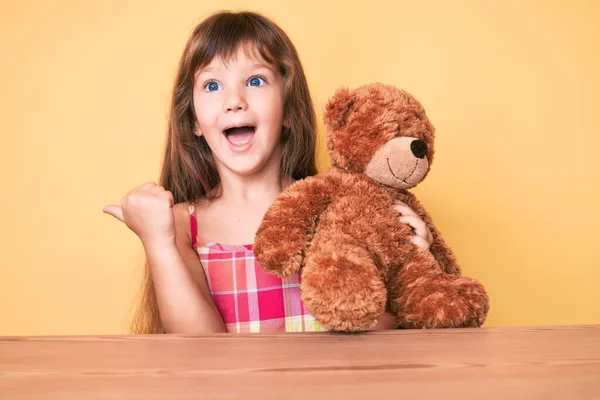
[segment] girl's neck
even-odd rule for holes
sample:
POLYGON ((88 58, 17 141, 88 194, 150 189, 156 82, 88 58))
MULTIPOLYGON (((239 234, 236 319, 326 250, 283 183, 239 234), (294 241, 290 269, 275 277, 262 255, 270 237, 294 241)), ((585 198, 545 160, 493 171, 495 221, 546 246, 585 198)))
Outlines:
POLYGON ((276 164, 272 163, 254 174, 248 175, 240 175, 228 170, 224 169, 220 171, 221 183, 217 189, 218 195, 217 201, 225 206, 245 207, 243 206, 253 207, 270 204, 283 190, 293 182, 292 177, 281 176, 279 161, 276 164))
POLYGON ((246 204, 250 205, 267 202, 270 203, 292 182, 291 178, 279 177, 279 170, 276 174, 270 174, 250 176, 224 176, 219 187, 219 201, 226 204, 246 204))
POLYGON ((266 170, 251 176, 240 176, 227 171, 221 175, 221 183, 217 190, 218 194, 216 198, 203 204, 203 212, 198 214, 200 218, 198 226, 202 227, 201 235, 211 241, 232 244, 245 244, 252 243, 257 230, 264 215, 268 208, 279 194, 294 181, 290 178, 284 179, 280 178, 279 168, 266 170))

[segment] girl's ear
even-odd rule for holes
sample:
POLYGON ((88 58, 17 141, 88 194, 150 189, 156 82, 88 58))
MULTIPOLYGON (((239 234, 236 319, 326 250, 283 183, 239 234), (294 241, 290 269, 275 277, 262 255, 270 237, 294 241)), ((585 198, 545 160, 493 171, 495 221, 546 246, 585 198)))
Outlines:
POLYGON ((202 131, 200 130, 198 126, 195 126, 194 130, 194 134, 199 137, 202 136, 202 131))
POLYGON ((333 130, 338 130, 346 124, 347 117, 356 99, 355 93, 347 88, 339 88, 336 92, 329 100, 325 106, 324 117, 324 123, 333 130))

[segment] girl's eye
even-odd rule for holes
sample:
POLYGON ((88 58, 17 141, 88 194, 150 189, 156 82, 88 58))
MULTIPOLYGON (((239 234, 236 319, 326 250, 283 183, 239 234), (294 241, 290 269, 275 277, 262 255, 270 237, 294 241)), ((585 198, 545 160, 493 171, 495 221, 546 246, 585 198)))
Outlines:
POLYGON ((213 81, 210 82, 209 82, 205 85, 205 89, 210 92, 219 90, 219 84, 213 81))
POLYGON ((266 83, 264 79, 261 77, 252 77, 248 82, 250 86, 258 87, 261 86, 266 83))

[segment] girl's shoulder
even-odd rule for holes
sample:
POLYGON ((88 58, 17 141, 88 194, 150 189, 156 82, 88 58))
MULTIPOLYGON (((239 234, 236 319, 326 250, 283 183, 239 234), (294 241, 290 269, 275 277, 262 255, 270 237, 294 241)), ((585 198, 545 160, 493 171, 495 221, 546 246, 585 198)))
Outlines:
POLYGON ((173 210, 174 215, 176 224, 184 220, 189 220, 190 216, 191 215, 196 213, 196 209, 197 207, 195 203, 189 202, 182 202, 174 205, 173 210))
MULTIPOLYGON (((184 240, 195 249, 198 240, 207 229, 209 223, 212 217, 212 211, 209 200, 204 199, 195 202, 191 201, 177 203, 173 207, 174 216, 176 228, 176 234, 180 240, 184 240), (200 227, 203 231, 199 232, 200 227)), ((204 242, 203 238, 201 241, 204 242)))
POLYGON ((195 224, 196 214, 201 207, 195 202, 181 202, 173 205, 173 210, 176 233, 178 238, 186 238, 186 242, 191 245, 193 237, 198 232, 193 232, 195 224))
POLYGON ((208 202, 205 200, 201 200, 196 202, 190 201, 186 201, 178 203, 173 206, 174 215, 176 220, 189 220, 190 216, 199 213, 206 212, 208 208, 208 202))

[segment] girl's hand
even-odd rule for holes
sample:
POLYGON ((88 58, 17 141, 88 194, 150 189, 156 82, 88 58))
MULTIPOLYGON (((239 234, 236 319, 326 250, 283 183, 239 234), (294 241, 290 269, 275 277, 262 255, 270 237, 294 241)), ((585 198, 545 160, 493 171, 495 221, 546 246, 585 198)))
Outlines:
POLYGON ((400 222, 405 223, 411 226, 416 234, 411 240, 416 245, 428 251, 433 241, 433 237, 429 229, 424 221, 406 204, 400 200, 396 200, 393 208, 401 214, 400 222))
POLYGON ((132 231, 138 235, 144 245, 167 244, 175 244, 175 227, 173 210, 174 200, 171 192, 166 191, 163 187, 151 182, 142 185, 134 189, 125 196, 121 201, 121 206, 115 205, 106 206, 103 210, 106 213, 111 215, 127 225, 132 231))

